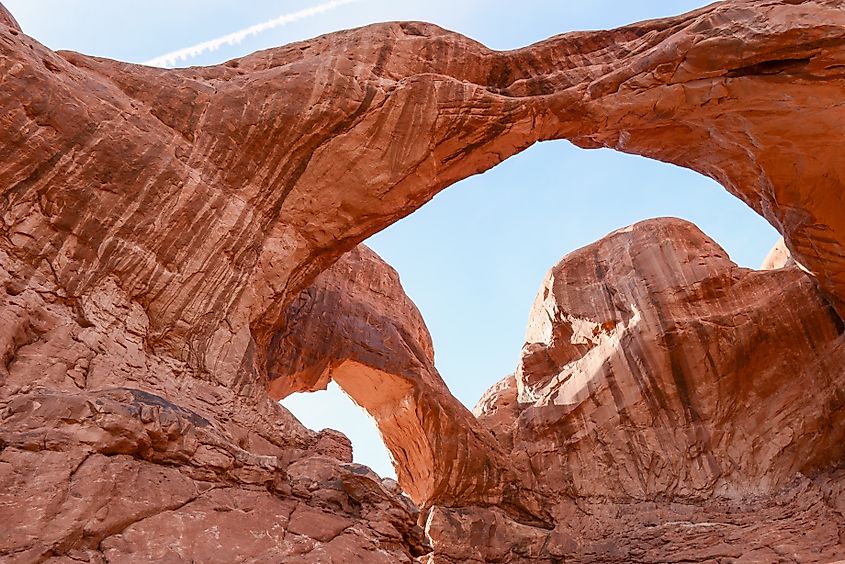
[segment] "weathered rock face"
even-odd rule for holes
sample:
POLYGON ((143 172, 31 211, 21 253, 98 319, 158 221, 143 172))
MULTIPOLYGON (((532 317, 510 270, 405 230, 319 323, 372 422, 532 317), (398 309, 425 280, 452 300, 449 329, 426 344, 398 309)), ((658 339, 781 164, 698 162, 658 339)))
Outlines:
POLYGON ((404 296, 395 273, 363 246, 344 257, 290 305, 291 330, 278 336, 270 356, 276 394, 321 387, 332 377, 377 420, 406 489, 424 506, 432 562, 551 560, 663 562, 674 557, 702 561, 722 556, 770 561, 783 552, 802 562, 845 555, 838 536, 845 527, 840 498, 844 484, 836 469, 842 460, 845 371, 845 325, 812 277, 796 267, 760 272, 737 267, 717 244, 689 223, 673 218, 639 223, 565 257, 544 280, 533 309, 518 371, 491 388, 476 408, 477 422, 448 393, 433 368, 429 337, 415 307, 404 296))
POLYGON ((535 473, 546 474, 540 484, 569 483, 575 495, 651 499, 661 496, 686 499, 716 495, 730 497, 774 490, 800 472, 806 474, 840 460, 843 450, 845 323, 809 276, 796 267, 760 272, 737 267, 719 246, 686 221, 663 219, 641 223, 614 233, 595 244, 567 255, 545 278, 532 310, 520 364, 514 379, 521 412, 513 427, 513 442, 527 447, 535 473))
POLYGON ((834 471, 812 474, 838 459, 838 316, 845 302, 845 213, 841 204, 845 15, 839 1, 778 2, 727 1, 681 16, 608 31, 566 34, 514 52, 496 52, 427 23, 391 23, 332 34, 212 67, 168 71, 49 50, 24 34, 0 6, 0 438, 0 522, 12 524, 0 541, 3 559, 24 562, 58 558, 177 560, 405 561, 425 552, 413 505, 367 470, 351 464, 348 441, 335 432, 311 433, 271 399, 336 380, 379 421, 407 491, 422 505, 437 559, 571 558, 663 561, 679 550, 691 560, 744 555, 770 561, 771 551, 823 558, 838 552, 840 481, 834 471), (617 264, 604 250, 568 266, 593 285, 553 290, 537 308, 574 312, 537 329, 515 377, 486 397, 482 425, 451 397, 434 369, 430 339, 391 271, 363 249, 316 278, 368 235, 409 213, 459 179, 485 170, 536 141, 564 137, 584 147, 607 146, 686 166, 712 176, 779 228, 792 255, 815 275, 830 301, 796 268, 757 273, 736 270, 716 246, 686 233, 668 255, 617 264), (683 512, 721 523, 738 513, 729 532, 715 534, 683 512), (686 279, 662 272, 684 258, 699 266, 682 265, 686 279), (784 530, 809 533, 785 548, 784 530), (619 439, 623 429, 640 442, 619 439))
POLYGON ((242 249, 235 241, 252 220, 209 198, 216 181, 185 165, 172 129, 122 91, 109 78, 76 67, 11 27, 0 25, 3 121, 0 210, 3 234, 0 250, 0 518, 6 532, 0 537, 0 560, 30 563, 52 558, 160 561, 408 561, 426 550, 415 506, 367 468, 352 464, 351 444, 340 432, 310 432, 268 396, 264 383, 248 365, 226 362, 229 350, 240 360, 254 344, 243 318, 225 311, 251 289, 235 265, 255 251, 255 240, 242 249), (183 312, 166 321, 152 310, 162 308, 183 312), (219 253, 223 239, 231 239, 233 253, 219 253))
MULTIPOLYGON (((720 247, 687 222, 663 218, 634 225, 566 256, 545 278, 532 311, 518 371, 492 388, 474 410, 478 416, 513 453, 512 458, 527 456, 540 499, 552 500, 554 521, 572 542, 566 554, 587 559, 605 545, 607 557, 661 561, 673 554, 695 554, 696 561, 723 555, 746 556, 764 548, 759 536, 769 538, 768 550, 788 550, 799 562, 845 555, 839 536, 845 523, 829 487, 842 487, 828 472, 842 463, 845 371, 845 324, 812 278, 796 266, 768 271, 753 271, 735 266, 720 247), (759 522, 778 512, 781 524, 763 531, 759 522)), ((483 515, 472 511, 458 527, 439 532, 460 548, 460 530, 483 515)), ((552 537, 535 530, 532 541, 540 547, 552 537)), ((760 552, 761 561, 776 557, 760 552)))
POLYGON ((228 562, 241 560, 323 562, 328 558, 361 558, 376 562, 408 561, 423 550, 422 532, 415 524, 417 511, 411 503, 389 489, 368 468, 352 463, 349 441, 338 433, 323 431, 310 449, 303 451, 270 443, 256 444, 256 436, 238 435, 239 427, 221 418, 211 419, 134 387, 81 392, 55 392, 39 388, 16 394, 1 410, 0 518, 7 528, 0 542, 0 552, 5 562, 38 562, 56 556, 88 561, 183 561, 228 562))
POLYGON ((275 398, 282 398, 295 391, 323 389, 331 378, 374 418, 393 459, 399 481, 414 501, 423 504, 469 502, 480 504, 497 504, 503 501, 502 485, 514 479, 495 440, 487 430, 477 424, 471 413, 451 394, 435 369, 431 338, 417 309, 404 293, 395 271, 364 246, 359 246, 318 277, 313 284, 292 302, 286 314, 287 328, 273 339, 269 357, 270 393, 275 398))
POLYGON ((4 25, 14 30, 20 31, 21 29, 19 25, 15 19, 9 11, 5 7, 0 4, 0 25, 4 25))
POLYGON ((289 301, 319 272, 368 235, 406 214, 455 181, 488 168, 537 140, 566 137, 583 146, 605 145, 690 167, 715 177, 778 227, 798 260, 818 276, 823 287, 841 299, 842 221, 838 196, 844 165, 836 152, 844 111, 840 103, 845 15, 837 2, 774 3, 765 1, 721 3, 686 15, 603 32, 565 34, 522 50, 497 53, 463 37, 426 24, 385 24, 339 33, 260 53, 216 67, 166 71, 48 50, 18 32, 3 31, 4 98, 3 209, 9 259, 23 285, 42 266, 72 296, 83 296, 110 282, 131 300, 142 305, 156 349, 229 385, 244 371, 261 370, 263 355, 289 301))

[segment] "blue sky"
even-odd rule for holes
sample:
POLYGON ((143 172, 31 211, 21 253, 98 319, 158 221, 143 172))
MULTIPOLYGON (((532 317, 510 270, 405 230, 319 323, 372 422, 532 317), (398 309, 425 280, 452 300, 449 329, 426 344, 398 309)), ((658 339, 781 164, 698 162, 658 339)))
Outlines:
MULTIPOLYGON (((694 222, 724 247, 743 266, 757 267, 777 238, 776 232, 761 218, 711 180, 689 170, 607 150, 583 150, 563 141, 538 144, 489 171, 452 186, 416 213, 372 237, 367 243, 400 272, 407 293, 417 303, 433 336, 438 368, 455 395, 470 408, 486 388, 515 369, 529 309, 544 273, 567 252, 596 240, 616 228, 656 216, 677 216, 694 222)), ((278 27, 191 59, 187 64, 213 64, 252 52, 344 28, 391 20, 426 20, 463 33, 499 50, 519 47, 565 31, 608 28, 645 19, 678 14, 708 3, 695 1, 581 2, 534 0, 518 3, 501 0, 415 1, 360 0, 278 27)), ((53 49, 67 49, 136 63, 316 5, 324 1, 268 1, 148 0, 144 2, 93 0, 2 0, 27 33, 53 49)), ((386 452, 368 418, 333 386, 326 392, 295 395, 284 402, 309 428, 337 428, 351 437, 357 461, 370 465, 383 475, 393 475, 386 452)))

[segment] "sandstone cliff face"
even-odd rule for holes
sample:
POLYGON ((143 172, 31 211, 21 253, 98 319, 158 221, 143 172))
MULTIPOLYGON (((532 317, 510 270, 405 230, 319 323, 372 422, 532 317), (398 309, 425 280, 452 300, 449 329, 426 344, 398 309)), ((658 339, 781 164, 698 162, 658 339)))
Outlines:
POLYGON ((24 562, 58 559, 121 560, 407 561, 426 552, 414 505, 366 469, 351 464, 349 444, 339 433, 308 431, 272 399, 335 380, 378 420, 405 488, 421 505, 435 561, 581 558, 587 560, 823 559, 839 554, 841 479, 825 466, 839 462, 841 314, 845 300, 845 218, 841 198, 845 16, 839 1, 778 2, 727 1, 681 16, 608 31, 565 34, 520 50, 499 53, 427 23, 391 23, 332 34, 211 67, 165 71, 48 49, 26 36, 0 7, 0 452, 0 522, 12 524, 0 542, 3 559, 24 562), (685 224, 659 222, 613 236, 563 262, 535 307, 526 351, 515 375, 486 396, 477 421, 450 395, 436 371, 425 326, 389 268, 363 248, 336 262, 367 236, 406 215, 461 178, 486 170, 535 141, 565 137, 584 147, 607 146, 686 166, 714 177, 782 231, 786 247, 816 278, 792 268, 755 273, 735 268, 716 245, 685 224), (663 229, 671 246, 654 248, 645 232, 663 229))
POLYGON ((521 360, 514 379, 522 412, 513 428, 513 441, 528 447, 535 473, 563 472, 540 480, 544 484, 570 482, 577 496, 674 497, 729 496, 771 491, 801 472, 806 473, 839 460, 842 454, 843 380, 845 324, 811 278, 796 267, 760 272, 738 268, 721 248, 689 223, 667 219, 641 223, 613 233, 595 244, 567 255, 546 277, 532 309, 521 360), (567 445, 553 454, 550 445, 567 445))
MULTIPOLYGON (((671 218, 638 223, 566 256, 544 279, 531 313, 520 364, 515 373, 489 390, 474 412, 512 452, 511 459, 528 458, 538 498, 549 500, 556 532, 571 540, 566 555, 589 560, 597 554, 622 560, 664 561, 684 554, 696 561, 730 555, 776 562, 783 556, 802 562, 828 558, 845 553, 838 536, 845 526, 835 493, 831 498, 832 470, 842 462, 845 369, 845 324, 811 277, 795 266, 765 272, 738 268, 719 246, 689 223, 671 218), (776 513, 781 521, 777 526, 764 522, 776 513)), ((484 516, 474 510, 455 527, 444 527, 451 548, 463 547, 461 528, 484 516)), ((554 538, 536 529, 532 535, 538 548, 554 538)))

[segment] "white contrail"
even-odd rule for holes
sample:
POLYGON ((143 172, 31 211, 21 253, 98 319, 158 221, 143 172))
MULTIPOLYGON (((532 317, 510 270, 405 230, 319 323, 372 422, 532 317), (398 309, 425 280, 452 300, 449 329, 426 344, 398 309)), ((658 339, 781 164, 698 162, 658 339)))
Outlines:
POLYGON ((164 54, 144 62, 143 64, 151 66, 170 67, 175 66, 180 61, 185 61, 206 52, 214 51, 225 45, 235 45, 240 43, 246 38, 274 28, 287 25, 296 21, 324 13, 343 5, 351 3, 358 0, 331 0, 298 11, 292 12, 211 40, 164 54))

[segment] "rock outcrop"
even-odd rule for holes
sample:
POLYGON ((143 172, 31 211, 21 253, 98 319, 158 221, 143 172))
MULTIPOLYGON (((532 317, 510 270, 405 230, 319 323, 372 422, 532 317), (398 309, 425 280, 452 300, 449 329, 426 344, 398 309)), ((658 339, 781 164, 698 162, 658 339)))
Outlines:
MULTIPOLYGON (((492 388, 474 411, 512 453, 510 459, 528 458, 538 499, 550 500, 557 533, 571 540, 567 558, 663 561, 686 554, 693 562, 724 556, 779 560, 784 554, 797 561, 820 561, 845 554, 839 535, 845 524, 836 495, 828 493, 842 459, 845 409, 845 324, 813 278, 796 266, 759 272, 737 267, 723 250, 690 223, 671 218, 638 223, 566 256, 544 279, 531 313, 522 356, 516 372, 492 388), (778 513, 779 525, 760 525, 778 513)), ((459 548, 463 529, 474 520, 486 521, 479 509, 443 532, 459 548)), ((532 541, 540 548, 553 537, 536 530, 532 541)))
POLYGON ((20 26, 12 15, 4 6, 0 5, 0 25, 4 25, 8 27, 13 30, 21 31, 20 26))
POLYGON ((365 468, 351 464, 349 443, 340 433, 308 431, 273 399, 335 379, 378 420, 406 490, 421 504, 434 560, 559 559, 667 561, 744 557, 761 559, 840 556, 839 400, 840 329, 845 300, 845 212, 841 202, 845 19, 840 0, 721 2, 688 14, 605 31, 564 34, 517 51, 499 52, 427 23, 392 23, 339 32, 205 68, 162 70, 48 49, 25 34, 0 6, 0 477, 1 558, 21 562, 55 559, 124 560, 406 561, 428 552, 413 503, 365 468), (662 253, 638 242, 619 264, 611 255, 615 242, 649 230, 640 226, 571 257, 562 268, 584 282, 567 289, 551 283, 539 302, 518 372, 486 397, 477 421, 451 396, 434 368, 430 338, 391 270, 363 248, 337 262, 370 234, 409 214, 451 183, 489 168, 537 141, 566 137, 582 147, 610 147, 686 166, 715 178, 779 229, 790 252, 815 278, 791 267, 755 274, 732 266, 720 248, 687 226, 672 225, 674 246, 662 253), (569 312, 545 322, 543 313, 569 312))
POLYGON ((535 473, 564 472, 538 480, 543 484, 568 483, 578 497, 674 498, 727 497, 770 491, 790 481, 797 471, 807 474, 839 461, 843 454, 845 361, 845 323, 811 277, 795 267, 769 271, 754 271, 737 267, 719 246, 686 221, 667 219, 643 222, 611 234, 596 243, 567 255, 545 278, 530 315, 525 347, 514 378, 520 412, 510 440, 528 447, 535 473), (550 454, 549 445, 567 445, 550 454))
POLYGON ((401 483, 423 507, 432 563, 572 559, 579 561, 701 561, 721 557, 766 561, 787 555, 800 562, 845 555, 839 536, 845 527, 840 498, 845 408, 845 324, 813 278, 796 266, 761 272, 735 266, 724 250, 689 223, 673 218, 638 223, 564 257, 543 282, 530 316, 525 347, 517 371, 491 388, 476 408, 477 422, 451 396, 433 368, 430 339, 414 305, 404 296, 395 273, 363 246, 345 256, 292 303, 288 317, 294 329, 277 337, 271 355, 274 394, 321 388, 332 378, 374 417, 394 458, 401 483))
POLYGON ((419 504, 451 503, 500 504, 504 502, 503 484, 515 481, 516 474, 510 471, 496 440, 450 392, 435 368, 431 338, 417 309, 403 292, 397 273, 366 247, 360 246, 344 256, 292 302, 286 315, 288 328, 274 337, 269 355, 270 394, 275 398, 282 398, 294 392, 322 389, 332 379, 359 405, 373 417, 390 452, 403 489, 419 504))

